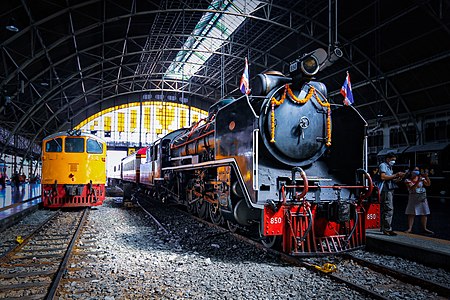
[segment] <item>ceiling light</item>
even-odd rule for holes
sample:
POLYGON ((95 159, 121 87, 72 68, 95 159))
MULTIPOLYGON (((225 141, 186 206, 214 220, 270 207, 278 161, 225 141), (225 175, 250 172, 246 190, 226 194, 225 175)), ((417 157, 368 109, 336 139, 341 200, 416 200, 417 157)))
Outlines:
POLYGON ((12 32, 18 32, 19 30, 19 28, 17 26, 14 18, 11 18, 7 24, 6 27, 6 29, 12 32))

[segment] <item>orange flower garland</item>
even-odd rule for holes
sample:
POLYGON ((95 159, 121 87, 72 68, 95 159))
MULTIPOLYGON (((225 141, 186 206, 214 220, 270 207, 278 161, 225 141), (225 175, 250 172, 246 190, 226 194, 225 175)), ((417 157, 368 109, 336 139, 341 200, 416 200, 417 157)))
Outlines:
POLYGON ((310 86, 308 93, 305 98, 301 99, 297 98, 292 91, 289 85, 286 83, 285 88, 280 100, 278 100, 273 97, 271 99, 271 138, 270 142, 275 144, 275 115, 274 111, 276 106, 282 105, 286 97, 286 93, 288 94, 290 99, 294 102, 300 104, 305 104, 310 100, 313 95, 317 102, 323 107, 327 108, 327 136, 326 145, 327 147, 331 146, 331 111, 330 104, 324 96, 324 101, 321 100, 313 86, 310 86))
MULTIPOLYGON (((275 143, 275 138, 274 140, 275 134, 275 117, 274 113, 275 103, 274 101, 271 101, 271 138, 270 142, 273 143, 275 143)), ((272 99, 274 99, 273 97, 272 99)))
POLYGON ((284 101, 286 97, 286 93, 287 89, 285 88, 280 100, 276 100, 273 96, 271 99, 271 138, 270 142, 273 143, 275 143, 275 115, 274 113, 275 105, 277 106, 281 105, 284 101))
POLYGON ((331 109, 329 104, 328 102, 327 119, 327 137, 326 146, 329 147, 331 146, 331 109))
POLYGON ((304 99, 300 99, 295 96, 290 88, 290 86, 289 85, 285 85, 285 89, 287 89, 290 99, 299 104, 304 104, 308 102, 314 93, 317 99, 317 95, 315 93, 315 88, 312 86, 311 85, 308 93, 304 99))

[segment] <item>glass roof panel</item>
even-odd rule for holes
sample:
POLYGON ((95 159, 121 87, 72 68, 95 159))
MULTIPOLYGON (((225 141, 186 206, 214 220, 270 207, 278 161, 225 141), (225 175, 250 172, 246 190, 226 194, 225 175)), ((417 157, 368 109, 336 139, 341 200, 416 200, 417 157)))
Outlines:
POLYGON ((213 0, 207 10, 213 10, 218 12, 206 12, 197 24, 191 35, 186 41, 183 46, 184 50, 178 52, 175 59, 168 68, 165 74, 165 78, 189 80, 202 66, 214 52, 218 50, 233 33, 245 20, 245 15, 251 14, 257 7, 261 1, 253 0, 236 0, 232 1, 222 0, 213 0), (229 14, 222 13, 227 11, 229 14))

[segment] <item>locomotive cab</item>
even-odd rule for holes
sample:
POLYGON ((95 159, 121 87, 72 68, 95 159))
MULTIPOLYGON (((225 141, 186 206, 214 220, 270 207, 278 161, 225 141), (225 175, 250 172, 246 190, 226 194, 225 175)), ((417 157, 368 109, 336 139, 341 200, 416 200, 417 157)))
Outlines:
POLYGON ((44 206, 49 207, 61 207, 92 206, 101 205, 105 197, 106 169, 106 142, 93 135, 87 134, 79 133, 58 133, 45 138, 43 142, 42 163, 42 191, 44 206))

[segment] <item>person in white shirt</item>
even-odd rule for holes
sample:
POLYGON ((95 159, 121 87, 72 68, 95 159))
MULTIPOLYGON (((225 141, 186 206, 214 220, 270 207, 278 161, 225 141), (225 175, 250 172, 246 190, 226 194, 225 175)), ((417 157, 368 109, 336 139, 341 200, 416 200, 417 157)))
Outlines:
POLYGON ((421 216, 421 223, 423 231, 428 234, 433 234, 433 232, 427 228, 427 216, 431 213, 428 205, 426 191, 425 187, 431 186, 431 182, 428 176, 427 171, 421 174, 419 169, 420 168, 416 167, 411 173, 410 177, 405 180, 405 183, 409 191, 408 202, 405 213, 408 217, 408 229, 404 232, 411 233, 414 222, 415 216, 421 216))

